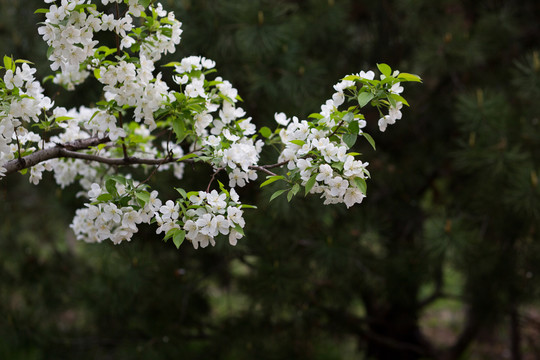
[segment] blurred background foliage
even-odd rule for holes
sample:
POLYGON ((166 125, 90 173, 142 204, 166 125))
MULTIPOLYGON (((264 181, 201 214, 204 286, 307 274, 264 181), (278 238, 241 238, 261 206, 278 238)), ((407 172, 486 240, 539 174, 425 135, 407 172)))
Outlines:
MULTIPOLYGON (((83 204, 74 185, 60 191, 48 177, 36 188, 23 176, 11 176, 0 183, 0 359, 167 359, 180 356, 187 359, 540 359, 540 186, 540 2, 533 0, 514 2, 498 0, 356 0, 180 0, 162 0, 164 7, 175 11, 184 28, 182 43, 170 60, 197 54, 216 60, 220 75, 234 83, 245 101, 243 106, 259 126, 271 125, 276 111, 305 117, 333 94, 332 85, 345 74, 371 69, 379 62, 422 76, 424 84, 407 86, 405 95, 411 105, 400 122, 382 134, 376 130, 377 113, 367 112, 368 132, 374 136, 378 150, 374 153, 366 143, 356 145, 370 163, 372 178, 365 203, 346 211, 343 206, 323 206, 317 198, 267 201, 274 187, 260 192, 256 184, 240 190, 244 202, 258 205, 259 210, 246 213, 247 235, 235 248, 226 245, 195 251, 186 243, 178 252, 171 243, 163 244, 150 228, 142 228, 134 241, 117 247, 111 244, 91 245, 76 242, 68 228, 74 210, 83 204)), ((35 61, 40 77, 49 74, 44 45, 37 35, 35 8, 44 6, 40 0, 0 0, 0 53, 35 61)), ((92 84, 85 84, 78 93, 67 93, 51 86, 48 90, 59 103, 75 107, 96 94, 92 84)), ((205 189, 209 172, 186 169, 185 189, 205 189)), ((153 180, 163 196, 175 196, 166 190, 179 184, 170 176, 153 180)))

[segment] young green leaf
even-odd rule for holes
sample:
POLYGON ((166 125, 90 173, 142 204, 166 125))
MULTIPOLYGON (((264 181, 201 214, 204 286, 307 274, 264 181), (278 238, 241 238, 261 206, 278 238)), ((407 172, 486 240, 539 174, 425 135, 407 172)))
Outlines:
POLYGON ((179 118, 175 118, 172 123, 173 129, 177 137, 177 142, 180 143, 187 135, 185 123, 179 118))
POLYGON ((291 201, 293 196, 294 196, 294 194, 292 190, 292 188, 287 194, 287 201, 289 202, 291 201))
POLYGON ((400 73, 398 76, 398 80, 405 81, 411 81, 418 82, 422 82, 422 79, 418 76, 413 74, 407 73, 400 73))
POLYGON ((370 92, 363 92, 358 95, 357 100, 361 108, 368 104, 374 97, 374 94, 370 92))
POLYGON ((353 134, 358 134, 360 129, 359 128, 359 122, 357 121, 351 121, 348 127, 349 131, 353 134))
POLYGON ((103 193, 97 197, 97 200, 101 202, 107 202, 113 199, 113 196, 111 194, 107 193, 103 193))
POLYGON ((350 112, 348 112, 343 116, 342 120, 345 122, 349 122, 353 120, 354 118, 354 114, 350 112))
POLYGON ((242 209, 246 208, 249 209, 257 209, 257 207, 253 205, 243 204, 239 207, 242 209))
POLYGON ((106 180, 105 185, 107 192, 112 195, 117 195, 116 182, 114 179, 110 178, 106 180))
POLYGON ((150 193, 147 191, 136 191, 135 194, 136 197, 144 202, 144 204, 148 203, 148 202, 150 199, 150 193))
POLYGON ((294 144, 299 146, 303 146, 305 143, 305 141, 301 140, 291 140, 290 142, 294 144))
POLYGON ((362 134, 370 144, 375 151, 376 149, 375 142, 373 138, 368 134, 364 132, 363 134, 362 132, 362 134))
POLYGON ((365 180, 361 178, 357 177, 353 179, 355 184, 362 193, 365 194, 367 193, 367 185, 365 180))
POLYGON ((235 224, 235 226, 234 230, 235 230, 240 234, 243 236, 245 235, 244 232, 243 228, 238 224, 235 224))
POLYGON ((187 198, 187 194, 185 190, 181 188, 176 188, 176 190, 184 199, 187 198))
POLYGON ((218 182, 217 180, 220 190, 226 194, 228 198, 229 197, 230 199, 230 195, 227 189, 225 188, 223 183, 218 180, 218 182))
POLYGON ((272 135, 272 132, 270 128, 266 127, 262 127, 259 131, 263 137, 268 138, 272 135))
POLYGON ((173 238, 173 242, 177 248, 178 249, 181 245, 183 242, 185 238, 185 232, 186 231, 177 229, 177 230, 174 234, 173 238))
POLYGON ((279 190, 273 193, 271 197, 270 198, 269 202, 270 202, 281 195, 282 194, 286 191, 288 190, 286 189, 282 189, 284 190, 279 190))
POLYGON ((277 175, 275 176, 268 176, 266 181, 263 182, 260 186, 261 188, 265 186, 278 180, 280 180, 286 178, 283 176, 277 175))
POLYGON ((349 148, 351 148, 356 143, 358 135, 356 134, 346 134, 343 136, 343 140, 348 147, 349 148))
POLYGON ((197 154, 193 153, 189 153, 177 160, 177 162, 181 162, 198 156, 197 154))
POLYGON ((14 64, 12 58, 5 55, 3 59, 4 66, 6 70, 13 70, 12 67, 14 64))
POLYGON ((306 183, 305 188, 305 195, 303 196, 306 196, 310 191, 312 189, 316 182, 317 173, 316 173, 312 175, 306 183))
POLYGON ((380 72, 387 77, 391 76, 392 71, 390 67, 386 64, 382 63, 383 64, 377 64, 377 66, 380 72))
POLYGON ((402 102, 404 105, 409 106, 408 102, 401 96, 397 94, 390 94, 390 97, 394 99, 396 101, 402 102))

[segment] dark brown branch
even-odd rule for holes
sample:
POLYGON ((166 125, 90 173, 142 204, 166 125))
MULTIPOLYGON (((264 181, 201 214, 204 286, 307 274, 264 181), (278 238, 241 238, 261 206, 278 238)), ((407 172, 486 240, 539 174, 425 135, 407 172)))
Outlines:
POLYGON ((111 141, 108 137, 102 138, 92 137, 94 138, 81 139, 63 144, 58 144, 54 147, 37 151, 29 155, 7 162, 4 166, 7 170, 6 174, 8 174, 31 167, 48 160, 65 156, 60 153, 63 151, 70 151, 70 152, 84 149, 111 141))
POLYGON ((134 157, 120 158, 109 158, 95 155, 77 152, 79 150, 83 150, 110 141, 109 137, 103 138, 94 138, 82 139, 63 144, 58 144, 54 147, 37 151, 21 158, 12 160, 5 164, 6 171, 6 175, 23 169, 32 167, 42 162, 57 158, 72 158, 97 162, 110 165, 117 166, 133 165, 137 164, 156 165, 177 161, 177 159, 170 157, 162 159, 147 159, 134 157))

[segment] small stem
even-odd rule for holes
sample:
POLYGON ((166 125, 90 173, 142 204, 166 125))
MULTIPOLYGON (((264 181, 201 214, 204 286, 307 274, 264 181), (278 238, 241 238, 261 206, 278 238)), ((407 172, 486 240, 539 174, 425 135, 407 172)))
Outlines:
POLYGON ((23 161, 21 155, 21 149, 19 140, 17 132, 17 130, 14 131, 17 143, 18 153, 18 159, 19 163, 23 164, 23 161))
POLYGON ((210 191, 210 187, 216 176, 219 172, 225 169, 224 167, 220 167, 222 168, 218 168, 213 174, 207 187, 206 192, 209 193, 210 191))
POLYGON ((159 168, 160 166, 173 159, 172 154, 173 153, 169 152, 168 156, 161 161, 153 170, 147 178, 136 186, 135 189, 146 183, 152 178, 159 168))
MULTIPOLYGON (((128 159, 129 155, 128 157, 127 149, 125 143, 125 137, 122 137, 122 147, 124 158, 124 159, 128 159)), ((120 127, 123 128, 123 120, 122 115, 123 114, 119 113, 118 119, 120 127)))
POLYGON ((336 134, 337 132, 340 128, 344 122, 342 119, 341 121, 337 126, 336 128, 328 138, 329 138, 336 134))
POLYGON ((276 176, 278 175, 273 172, 268 170, 266 167, 262 166, 250 166, 249 168, 253 170, 260 171, 268 174, 272 176, 276 176))

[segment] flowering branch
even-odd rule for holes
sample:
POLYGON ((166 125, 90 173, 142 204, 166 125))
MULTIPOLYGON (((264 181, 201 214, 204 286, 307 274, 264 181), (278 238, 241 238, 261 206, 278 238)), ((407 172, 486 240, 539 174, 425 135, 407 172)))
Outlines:
POLYGON ((381 115, 378 124, 381 132, 401 118, 401 107, 408 104, 402 96, 401 82, 420 81, 418 76, 392 70, 388 65, 379 63, 380 79, 371 71, 346 76, 333 87, 336 91, 320 110, 304 120, 275 113, 276 130, 264 126, 259 131, 239 105, 241 99, 231 83, 213 74, 216 62, 202 57, 192 56, 162 66, 172 67, 174 75, 167 83, 154 65, 164 55, 174 52, 181 38, 181 23, 155 1, 101 0, 101 4, 115 3, 113 14, 103 12, 90 0, 65 0, 48 8, 37 10, 47 18, 37 30, 48 45, 54 83, 71 90, 91 76, 102 86, 102 100, 92 108, 67 109, 55 106, 33 75, 36 71, 25 61, 4 56, 0 79, 0 177, 28 168, 30 182, 38 184, 44 171, 53 171, 56 182, 63 188, 77 180, 89 202, 78 210, 71 226, 79 240, 97 243, 109 238, 115 244, 131 240, 140 223, 157 223, 157 232, 179 247, 186 238, 197 248, 214 244, 217 236, 228 236, 232 246, 243 236, 243 209, 251 206, 241 203, 235 189, 257 179, 259 171, 267 175, 261 187, 280 180, 287 187, 272 194, 271 200, 286 192, 289 201, 304 187, 304 194, 319 194, 326 204, 343 203, 348 207, 361 202, 367 192, 368 164, 356 159, 361 155, 351 150, 358 138, 364 137, 374 148, 373 138, 363 131, 367 123, 361 111, 367 104, 376 107, 381 115), (188 191, 178 187, 179 198, 162 202, 147 183, 157 172, 172 170, 176 178, 182 179, 186 162, 208 164, 215 170, 205 191, 188 191), (266 144, 278 148, 279 154, 274 164, 259 165, 261 151, 266 144), (156 165, 144 181, 135 180, 129 169, 138 165, 156 165), (114 34, 116 41, 113 48, 100 44, 93 34, 101 31, 114 34), (228 189, 219 181, 219 190, 209 190, 219 172, 229 175, 228 189), (286 165, 285 175, 272 170, 286 165), (339 109, 345 102, 352 103, 347 109, 339 109), (170 134, 165 141, 160 134, 170 134), (89 150, 99 148, 99 154, 89 150))

